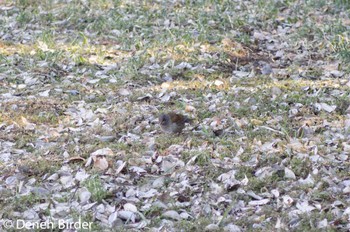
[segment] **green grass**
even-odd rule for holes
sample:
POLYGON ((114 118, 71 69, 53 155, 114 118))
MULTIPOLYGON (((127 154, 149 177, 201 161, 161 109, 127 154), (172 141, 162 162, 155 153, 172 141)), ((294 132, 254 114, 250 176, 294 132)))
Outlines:
POLYGON ((108 193, 104 187, 103 184, 104 183, 100 180, 98 175, 97 175, 85 180, 82 184, 82 186, 86 187, 91 194, 91 200, 94 201, 100 202, 105 199, 108 195, 108 193))

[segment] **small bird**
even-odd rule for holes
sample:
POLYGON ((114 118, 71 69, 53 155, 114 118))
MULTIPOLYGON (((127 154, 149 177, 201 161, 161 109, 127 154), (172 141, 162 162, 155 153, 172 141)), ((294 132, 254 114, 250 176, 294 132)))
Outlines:
POLYGON ((159 121, 161 128, 164 132, 175 134, 177 133, 181 133, 184 127, 185 127, 185 123, 190 123, 192 120, 189 118, 183 115, 172 112, 165 114, 164 113, 159 115, 159 121))

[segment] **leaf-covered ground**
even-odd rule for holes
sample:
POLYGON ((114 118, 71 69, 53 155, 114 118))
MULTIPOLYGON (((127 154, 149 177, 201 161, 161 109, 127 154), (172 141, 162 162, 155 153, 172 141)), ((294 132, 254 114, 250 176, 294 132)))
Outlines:
MULTIPOLYGON (((91 222, 91 231, 348 231, 350 227, 349 131, 350 127, 349 88, 350 54, 349 27, 350 2, 345 0, 260 0, 240 1, 206 0, 129 1, 125 0, 74 0, 68 1, 6 0, 0 2, 0 227, 6 231, 17 231, 17 226, 8 227, 8 221, 54 222, 58 232, 57 220, 91 222), (179 135, 164 134, 158 124, 158 114, 172 111, 184 114, 195 121, 179 135)), ((39 227, 29 231, 42 231, 39 227)))

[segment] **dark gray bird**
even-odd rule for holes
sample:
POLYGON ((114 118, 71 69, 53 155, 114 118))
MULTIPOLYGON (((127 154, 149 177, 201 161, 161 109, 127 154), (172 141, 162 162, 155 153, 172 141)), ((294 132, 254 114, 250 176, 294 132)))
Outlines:
POLYGON ((187 117, 183 115, 172 112, 165 114, 160 114, 159 118, 159 122, 162 130, 167 133, 173 133, 171 134, 181 133, 184 127, 185 127, 185 123, 191 123, 192 120, 187 117))

